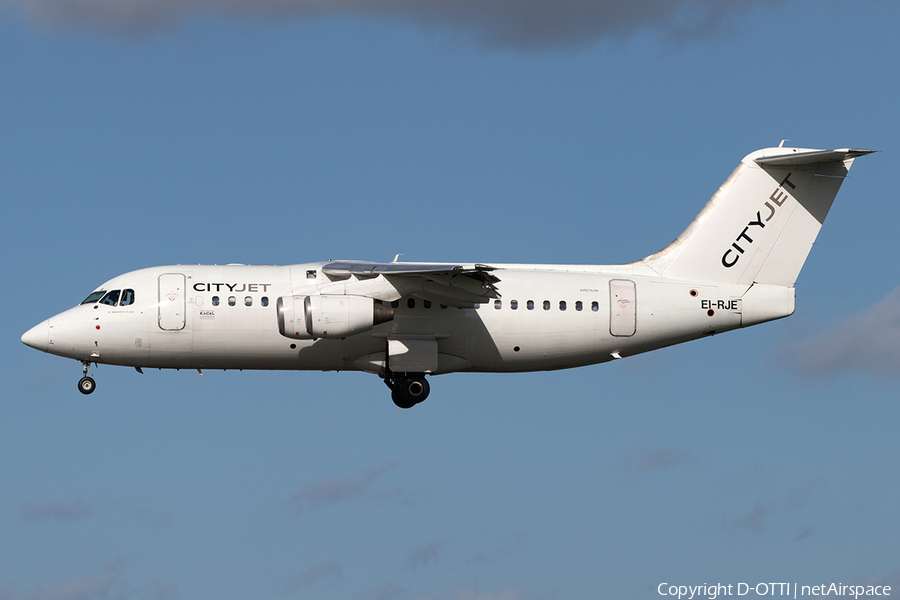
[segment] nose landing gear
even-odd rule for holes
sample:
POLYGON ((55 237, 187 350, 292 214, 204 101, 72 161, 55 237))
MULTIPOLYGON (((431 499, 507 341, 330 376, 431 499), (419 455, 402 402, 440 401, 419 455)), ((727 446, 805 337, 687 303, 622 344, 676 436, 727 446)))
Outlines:
POLYGON ((394 373, 388 372, 384 379, 385 383, 391 390, 392 401, 400 408, 407 409, 425 400, 429 394, 430 390, 430 386, 423 373, 394 373))
POLYGON ((96 384, 93 378, 87 375, 90 363, 87 361, 83 361, 83 377, 78 382, 78 390, 83 394, 87 395, 92 393, 96 388, 96 384))

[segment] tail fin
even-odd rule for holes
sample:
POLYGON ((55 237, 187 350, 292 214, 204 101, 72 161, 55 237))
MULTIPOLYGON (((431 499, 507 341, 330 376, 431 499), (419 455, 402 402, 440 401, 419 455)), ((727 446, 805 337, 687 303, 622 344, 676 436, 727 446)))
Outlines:
POLYGON ((735 170, 686 229, 667 247, 641 261, 667 279, 749 284, 756 283, 790 286, 794 284, 835 197, 855 158, 874 151, 857 149, 818 150, 779 147, 760 150, 745 157, 735 170))

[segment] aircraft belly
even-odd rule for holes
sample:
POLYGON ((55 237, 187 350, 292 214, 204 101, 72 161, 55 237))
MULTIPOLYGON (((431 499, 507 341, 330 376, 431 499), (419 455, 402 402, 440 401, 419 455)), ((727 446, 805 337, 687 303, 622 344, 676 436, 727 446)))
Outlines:
POLYGON ((138 323, 117 323, 104 325, 95 338, 95 346, 92 352, 96 354, 97 362, 119 364, 129 366, 139 366, 144 363, 149 351, 149 339, 146 343, 147 336, 145 328, 138 323))

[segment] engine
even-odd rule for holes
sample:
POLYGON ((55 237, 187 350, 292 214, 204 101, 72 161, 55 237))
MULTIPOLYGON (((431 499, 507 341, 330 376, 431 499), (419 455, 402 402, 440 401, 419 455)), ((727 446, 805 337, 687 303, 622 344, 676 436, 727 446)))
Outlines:
POLYGON ((282 296, 277 301, 277 314, 279 330, 282 335, 294 339, 342 338, 372 329, 376 325, 393 319, 393 309, 370 298, 359 296, 337 295, 312 295, 310 296, 282 296))

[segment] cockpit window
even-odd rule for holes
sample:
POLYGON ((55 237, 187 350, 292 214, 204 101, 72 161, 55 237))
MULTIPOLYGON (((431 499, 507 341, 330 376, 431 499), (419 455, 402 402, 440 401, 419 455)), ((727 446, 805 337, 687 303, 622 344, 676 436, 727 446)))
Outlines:
POLYGON ((107 293, 104 291, 97 291, 89 295, 81 304, 91 304, 95 303, 107 293))
POLYGON ((127 306, 133 304, 135 300, 134 289, 125 289, 123 291, 120 306, 127 306))
POLYGON ((112 290, 105 295, 100 301, 100 304, 103 304, 111 306, 116 306, 118 302, 120 294, 120 290, 112 290))

